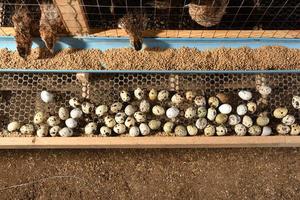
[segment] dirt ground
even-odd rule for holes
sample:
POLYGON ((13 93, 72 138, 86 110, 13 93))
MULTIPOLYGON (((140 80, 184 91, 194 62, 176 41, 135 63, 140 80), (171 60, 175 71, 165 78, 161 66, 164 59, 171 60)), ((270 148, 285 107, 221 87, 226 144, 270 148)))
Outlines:
POLYGON ((0 187, 1 199, 252 199, 300 199, 300 148, 254 148, 250 149, 175 149, 123 150, 10 150, 0 150, 0 187))

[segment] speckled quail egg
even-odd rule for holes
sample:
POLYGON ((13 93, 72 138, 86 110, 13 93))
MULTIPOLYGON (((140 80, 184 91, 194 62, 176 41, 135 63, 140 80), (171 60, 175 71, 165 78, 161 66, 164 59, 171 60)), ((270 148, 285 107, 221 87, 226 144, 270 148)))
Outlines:
POLYGON ((226 104, 224 103, 229 103, 230 101, 230 96, 223 93, 218 93, 216 96, 219 100, 221 103, 226 104))
POLYGON ((146 100, 142 100, 140 103, 139 108, 141 112, 145 113, 149 112, 151 107, 149 102, 146 100))
POLYGON ((232 126, 234 126, 240 123, 241 121, 241 120, 240 116, 233 114, 229 116, 228 120, 228 124, 232 126))
POLYGON ((242 120, 242 124, 248 128, 251 128, 249 127, 253 126, 253 121, 251 117, 247 115, 246 115, 244 116, 243 116, 242 120))
POLYGON ((47 91, 42 91, 40 95, 41 98, 43 102, 48 103, 50 103, 54 101, 54 95, 51 93, 47 91))
POLYGON ((163 131, 166 133, 172 133, 175 126, 176 125, 172 122, 166 122, 163 127, 163 131))
POLYGON ((84 129, 86 135, 87 134, 88 135, 95 134, 97 130, 97 124, 93 122, 91 122, 87 124, 84 129))
POLYGON ((69 112, 69 110, 68 109, 64 107, 60 107, 58 113, 58 115, 61 120, 65 120, 69 118, 70 117, 69 112))
POLYGON ((144 98, 144 91, 140 88, 136 88, 134 91, 134 95, 136 99, 141 100, 144 98))
POLYGON ((172 103, 177 105, 181 104, 184 100, 184 98, 179 94, 177 93, 173 95, 171 99, 171 101, 172 103))
POLYGON ((209 108, 207 112, 207 119, 211 121, 214 121, 217 114, 217 110, 214 108, 209 108))
POLYGON ((149 121, 148 125, 151 130, 158 130, 160 128, 161 124, 162 123, 158 120, 152 120, 150 121, 149 121))
POLYGON ((126 114, 122 112, 120 112, 115 115, 115 119, 116 123, 124 123, 126 119, 126 114))
POLYGON ((139 136, 140 132, 139 128, 135 126, 134 126, 130 128, 129 131, 129 136, 134 137, 135 137, 139 136))
POLYGON ((295 136, 300 134, 300 128, 299 124, 295 124, 291 125, 290 135, 291 135, 295 136))
POLYGON ((116 113, 120 112, 123 106, 124 105, 120 102, 116 102, 112 104, 110 108, 110 109, 112 113, 116 113))
POLYGON ((257 104, 254 102, 251 101, 247 103, 247 109, 250 114, 252 114, 256 112, 257 108, 257 104))
POLYGON ((269 86, 265 85, 263 85, 259 87, 258 91, 264 99, 265 98, 272 92, 272 90, 269 86))
POLYGON ((206 118, 200 118, 198 119, 197 120, 195 124, 196 126, 199 130, 203 130, 208 124, 208 122, 206 118))
POLYGON ((260 126, 256 125, 251 126, 248 130, 248 133, 253 136, 259 136, 260 135, 262 131, 260 126))
POLYGON ((100 129, 100 132, 101 136, 111 136, 112 135, 112 131, 111 128, 110 128, 106 126, 102 126, 100 129))
POLYGON ((282 119, 282 123, 289 126, 295 123, 296 120, 294 116, 289 114, 287 115, 283 118, 282 119))
POLYGON ((82 112, 86 114, 91 114, 93 111, 95 106, 91 103, 87 102, 83 102, 81 105, 82 112))
POLYGON ((247 132, 247 130, 246 126, 245 126, 242 124, 238 124, 234 126, 234 130, 235 132, 238 136, 245 136, 247 132))
POLYGON ((173 106, 173 107, 168 108, 166 112, 166 116, 171 119, 176 118, 179 114, 180 110, 179 112, 179 109, 173 106))
POLYGON ((197 115, 199 118, 203 118, 206 117, 207 113, 207 111, 206 107, 199 107, 197 110, 197 115))
POLYGON ((218 136, 222 136, 226 135, 228 130, 227 129, 224 125, 220 125, 216 127, 216 133, 218 136))
POLYGON ((79 99, 75 97, 73 99, 72 97, 69 101, 69 105, 74 108, 79 107, 81 104, 79 99))
POLYGON ((216 131, 216 129, 214 125, 209 124, 205 127, 204 131, 204 135, 207 136, 214 136, 216 131))
POLYGON ((161 116, 165 114, 165 110, 162 106, 156 105, 152 108, 152 113, 157 116, 161 116))
POLYGON ((70 118, 66 120, 65 123, 65 124, 67 127, 72 129, 77 127, 78 123, 75 119, 71 118, 70 118))
POLYGON ((210 107, 218 108, 216 107, 218 107, 220 103, 218 98, 213 96, 214 97, 210 97, 208 100, 208 103, 210 107))
POLYGON ((196 93, 192 91, 187 91, 185 94, 186 99, 189 101, 193 101, 194 97, 195 99, 196 93))
POLYGON ((157 90, 153 89, 151 89, 148 96, 150 97, 148 98, 152 101, 156 100, 157 98, 158 93, 157 90))
POLYGON ((21 126, 19 122, 15 121, 14 121, 10 123, 9 123, 7 127, 7 130, 10 132, 16 131, 20 129, 21 126))
POLYGON ((279 107, 275 109, 273 113, 273 116, 278 119, 281 119, 285 117, 288 113, 288 109, 284 107, 279 107))
POLYGON ((229 104, 223 104, 219 107, 219 111, 223 114, 227 114, 231 113, 232 109, 232 106, 229 104))
POLYGON ((123 91, 120 92, 120 96, 123 102, 129 102, 131 100, 130 95, 128 92, 123 90, 123 91))
POLYGON ((157 98, 159 102, 160 101, 167 101, 169 97, 169 92, 166 90, 161 90, 158 94, 157 98))
POLYGON ((295 109, 300 109, 300 96, 293 96, 292 100, 292 104, 295 109))
POLYGON ((196 126, 192 125, 188 125, 187 128, 188 135, 193 136, 197 135, 198 131, 198 128, 196 126))
POLYGON ((257 117, 256 122, 256 124, 260 126, 267 126, 269 124, 270 120, 268 116, 267 115, 267 114, 262 113, 257 117))
POLYGON ((200 107, 205 107, 206 105, 206 100, 204 96, 196 96, 194 100, 195 105, 196 105, 200 107))
POLYGON ((248 110, 246 105, 244 104, 240 104, 242 105, 238 105, 236 109, 236 113, 240 116, 242 116, 246 114, 248 110))
POLYGON ((149 135, 151 131, 149 126, 145 123, 141 123, 139 126, 139 128, 141 135, 146 136, 144 135, 149 135))
POLYGON ((104 118, 104 122, 107 127, 112 128, 116 125, 116 123, 115 119, 111 116, 107 116, 104 118))
POLYGON ((291 129, 289 126, 282 124, 278 124, 276 127, 276 129, 277 133, 281 135, 285 135, 289 133, 291 129))
POLYGON ((58 126, 53 126, 55 127, 51 127, 49 131, 50 136, 52 137, 56 137, 59 133, 59 131, 62 129, 58 126))
POLYGON ((242 90, 238 92, 238 96, 243 100, 248 101, 252 98, 252 93, 250 91, 242 90))
POLYGON ((116 124, 113 128, 113 130, 115 133, 121 135, 119 134, 124 134, 126 131, 126 126, 123 124, 116 124))
POLYGON ((215 121, 217 124, 225 124, 226 123, 228 119, 228 115, 221 113, 220 113, 216 116, 215 121))
POLYGON ((71 118, 76 119, 78 119, 82 117, 83 113, 79 108, 73 108, 75 109, 71 110, 70 114, 71 118))
POLYGON ((33 134, 35 130, 33 125, 31 124, 27 124, 23 125, 20 129, 20 132, 23 134, 29 135, 33 134))
POLYGON ((48 136, 48 132, 49 128, 48 125, 44 124, 40 124, 39 126, 38 124, 38 127, 36 131, 36 135, 39 137, 44 137, 48 136))
POLYGON ((190 107, 186 109, 185 112, 185 118, 190 119, 194 118, 194 116, 195 118, 197 114, 197 110, 193 107, 190 107))
POLYGON ((102 117, 103 116, 107 113, 109 108, 108 107, 107 105, 100 105, 96 108, 95 113, 98 117, 102 117))
POLYGON ((134 113, 137 111, 137 107, 132 105, 128 105, 126 106, 124 111, 127 116, 131 116, 135 114, 134 113))
POLYGON ((59 131, 59 135, 62 137, 69 137, 73 136, 73 130, 69 128, 65 127, 63 128, 59 131))
POLYGON ((34 124, 39 124, 43 123, 46 119, 46 114, 45 113, 40 111, 41 112, 37 112, 34 116, 34 119, 33 120, 34 124))
POLYGON ((188 133, 187 132, 186 128, 184 126, 180 125, 178 125, 177 127, 176 125, 174 132, 176 136, 187 136, 188 133))
POLYGON ((262 128, 262 132, 261 136, 268 136, 272 134, 272 130, 271 127, 267 126, 266 126, 262 128))
POLYGON ((60 124, 60 120, 59 117, 55 116, 50 116, 47 120, 47 124, 52 127, 55 126, 59 125, 60 124))
POLYGON ((145 114, 141 112, 136 112, 135 114, 134 112, 134 117, 137 123, 138 122, 139 123, 146 122, 147 118, 146 114, 145 114))
POLYGON ((130 117, 127 117, 126 121, 125 119, 125 126, 129 128, 135 125, 136 121, 134 117, 128 116, 130 117))

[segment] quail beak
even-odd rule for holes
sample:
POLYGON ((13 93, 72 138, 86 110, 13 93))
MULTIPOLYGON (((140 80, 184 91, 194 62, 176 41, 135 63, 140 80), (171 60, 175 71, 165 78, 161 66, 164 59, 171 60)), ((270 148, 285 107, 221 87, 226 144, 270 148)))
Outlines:
POLYGON ((184 5, 184 8, 190 7, 188 6, 191 4, 188 4, 184 5))

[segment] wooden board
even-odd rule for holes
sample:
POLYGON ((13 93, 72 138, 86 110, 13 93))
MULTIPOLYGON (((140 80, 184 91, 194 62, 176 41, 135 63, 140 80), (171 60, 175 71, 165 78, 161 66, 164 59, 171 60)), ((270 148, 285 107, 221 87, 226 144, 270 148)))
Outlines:
POLYGON ((70 149, 87 148, 91 149, 100 148, 233 148, 256 147, 300 147, 300 136, 246 136, 238 137, 240 136, 208 137, 203 136, 189 137, 153 137, 148 137, 73 137, 68 138, 56 137, 53 138, 49 137, 42 138, 34 137, 6 137, 0 138, 0 149, 38 149, 42 148, 47 149, 53 149, 72 148, 70 149))

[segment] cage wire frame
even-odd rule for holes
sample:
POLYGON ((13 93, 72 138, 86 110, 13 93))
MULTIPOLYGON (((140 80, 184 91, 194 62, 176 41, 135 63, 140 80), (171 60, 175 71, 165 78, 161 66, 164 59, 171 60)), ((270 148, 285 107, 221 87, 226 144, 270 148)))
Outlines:
MULTIPOLYGON (((279 1, 273 0, 240 0, 236 1, 230 0, 225 13, 220 23, 212 27, 203 27, 192 20, 185 5, 192 2, 189 0, 159 0, 166 3, 167 7, 162 10, 152 4, 157 0, 135 0, 131 1, 127 0, 81 0, 77 1, 71 0, 52 0, 59 10, 70 35, 82 35, 112 37, 128 36, 125 31, 117 28, 117 23, 119 19, 127 13, 136 10, 146 14, 149 20, 147 29, 144 33, 144 37, 158 37, 217 38, 261 38, 265 37, 272 38, 300 38, 300 2, 292 0, 283 0, 279 1), (114 5, 115 13, 110 12, 112 5, 114 5)), ((10 20, 16 5, 21 5, 15 0, 5 0, 0 5, 0 34, 6 36, 14 35, 14 31, 10 20)), ((42 0, 27 0, 25 4, 29 7, 36 18, 40 15, 39 6, 42 0)), ((212 1, 212 5, 218 4, 219 0, 206 0, 212 1)), ((194 0, 194 2, 200 4, 204 0, 194 0)))

